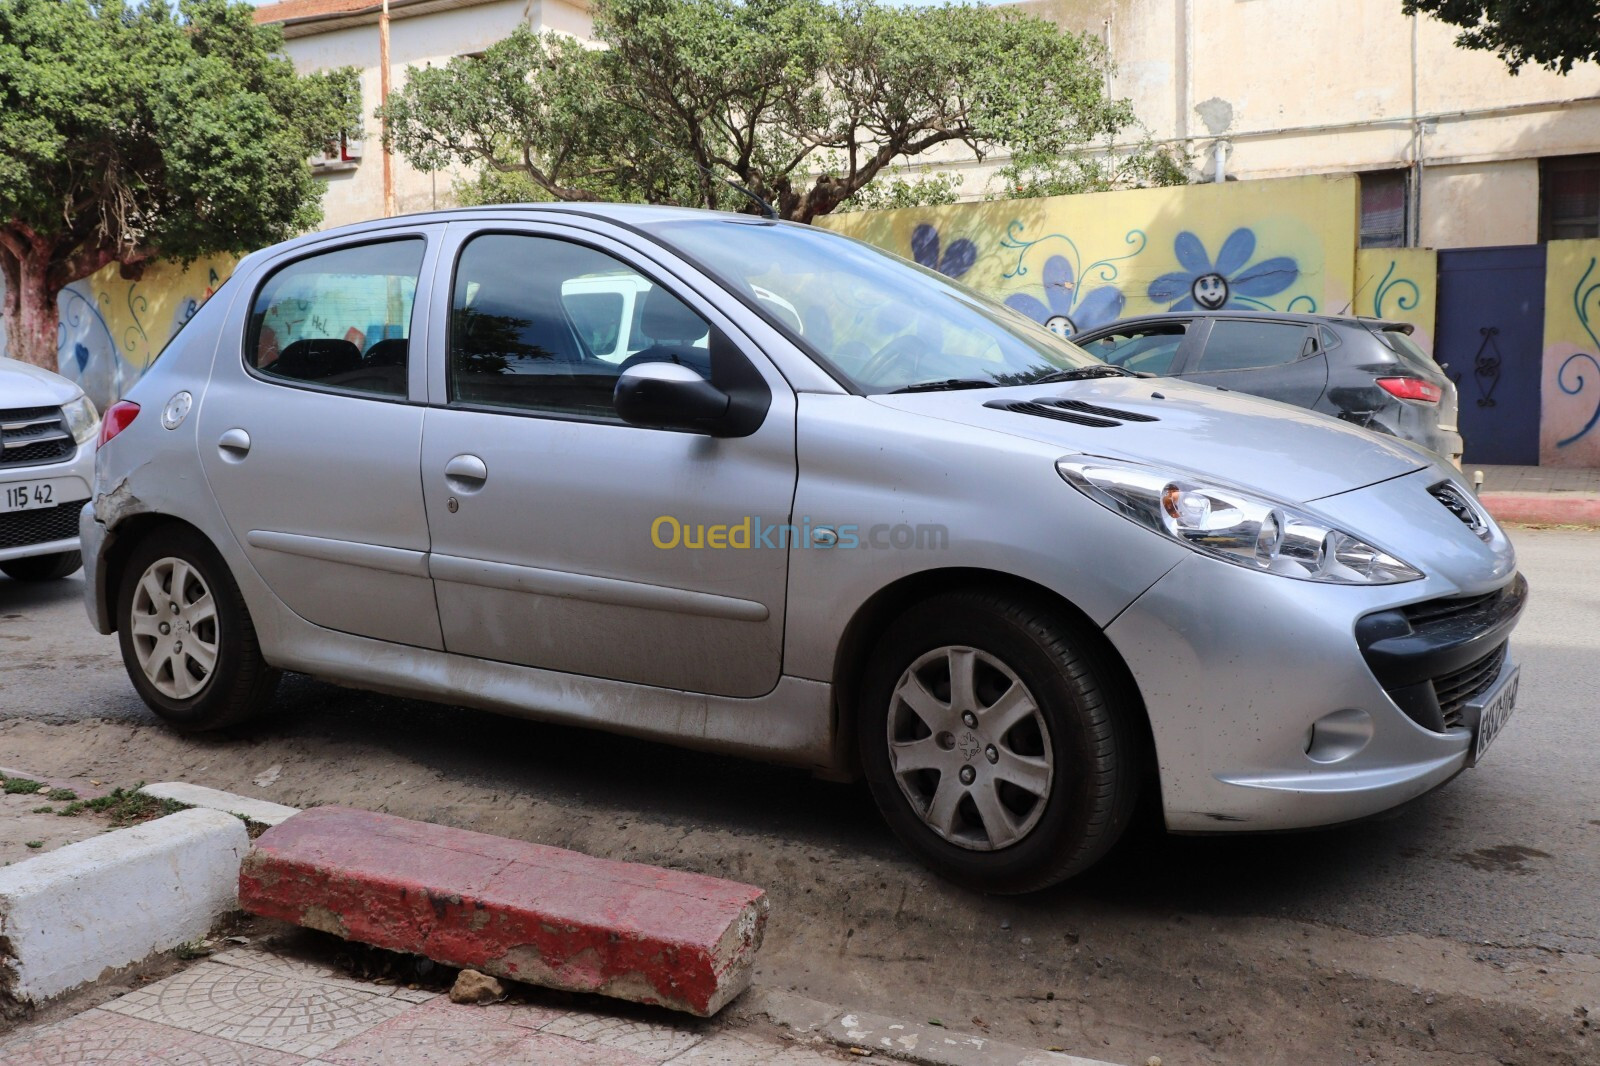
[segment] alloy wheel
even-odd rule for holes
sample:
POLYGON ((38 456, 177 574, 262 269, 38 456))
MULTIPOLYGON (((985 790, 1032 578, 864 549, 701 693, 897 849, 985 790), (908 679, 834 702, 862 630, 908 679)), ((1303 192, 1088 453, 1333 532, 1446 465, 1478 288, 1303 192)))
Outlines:
POLYGON ((197 569, 183 559, 167 556, 150 564, 135 587, 131 602, 130 621, 134 651, 145 676, 161 695, 177 700, 191 699, 205 687, 217 665, 219 637, 218 612, 213 596, 197 569))
POLYGON ((1047 805, 1054 776, 1054 762, 1048 728, 1035 699, 1016 673, 994 656, 969 646, 944 646, 922 655, 904 671, 893 693, 887 723, 890 768, 902 792, 928 828, 950 843, 974 851, 994 851, 1019 842, 1033 829, 1047 805))

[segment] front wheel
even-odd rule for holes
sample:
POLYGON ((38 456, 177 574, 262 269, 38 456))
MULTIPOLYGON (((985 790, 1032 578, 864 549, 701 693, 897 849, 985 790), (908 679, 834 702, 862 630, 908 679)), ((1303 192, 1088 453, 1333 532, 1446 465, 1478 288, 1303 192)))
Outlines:
POLYGON ((82 562, 81 552, 71 551, 15 559, 0 563, 0 571, 18 582, 41 582, 66 578, 81 568, 82 562))
POLYGON ((135 688, 158 717, 180 732, 197 732, 227 727, 257 715, 270 703, 281 674, 264 662, 249 613, 224 561, 209 542, 193 530, 169 528, 152 533, 136 546, 127 562, 118 599, 118 631, 124 663, 135 688))
POLYGON ((918 604, 891 625, 873 653, 863 688, 858 737, 863 768, 881 812, 902 842, 942 876, 985 892, 1016 893, 1039 890, 1085 870, 1105 854, 1126 828, 1137 802, 1140 766, 1132 715, 1139 712, 1117 675, 1106 669, 1091 638, 1044 604, 978 592, 944 594, 918 604))

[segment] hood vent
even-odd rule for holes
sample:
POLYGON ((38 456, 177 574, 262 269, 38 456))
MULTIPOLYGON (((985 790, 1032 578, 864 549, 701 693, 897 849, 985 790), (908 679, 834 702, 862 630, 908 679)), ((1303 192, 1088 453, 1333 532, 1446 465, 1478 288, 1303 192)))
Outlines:
POLYGON ((1431 495, 1450 511, 1478 537, 1487 542, 1493 538, 1488 517, 1476 500, 1447 480, 1433 486, 1428 490, 1431 495))
POLYGON ((1043 417, 1096 428, 1112 428, 1128 422, 1154 422, 1159 420, 1156 416, 1095 405, 1080 400, 1068 399, 1040 399, 1034 400, 991 401, 983 405, 988 408, 1043 417))

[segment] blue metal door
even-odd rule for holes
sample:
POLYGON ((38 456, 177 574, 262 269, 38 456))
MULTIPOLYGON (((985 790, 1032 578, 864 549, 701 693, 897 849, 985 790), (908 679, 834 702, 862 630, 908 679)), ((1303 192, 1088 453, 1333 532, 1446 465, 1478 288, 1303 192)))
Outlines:
POLYGON ((1534 465, 1539 462, 1539 431, 1546 258, 1546 246, 1539 245, 1439 251, 1437 335, 1433 354, 1456 383, 1459 395, 1459 427, 1464 439, 1464 463, 1534 465))

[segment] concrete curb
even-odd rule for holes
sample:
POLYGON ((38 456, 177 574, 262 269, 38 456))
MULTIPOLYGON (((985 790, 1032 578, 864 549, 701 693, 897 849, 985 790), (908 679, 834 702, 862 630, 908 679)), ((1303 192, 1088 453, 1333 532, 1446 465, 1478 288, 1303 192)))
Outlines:
POLYGON ((864 1012, 848 1010, 795 994, 771 989, 753 988, 738 1001, 735 1008, 742 1017, 763 1016, 779 1026, 846 1048, 860 1048, 887 1057, 926 1066, 1117 1066, 1111 1063, 1062 1053, 1024 1047, 928 1024, 913 1023, 864 1012))
POLYGON ((183 782, 161 782, 143 786, 138 790, 141 794, 182 804, 187 807, 208 809, 236 815, 250 824, 268 827, 276 826, 299 812, 297 808, 183 782))
POLYGON ((1481 493, 1477 499, 1497 521, 1504 523, 1566 525, 1600 527, 1600 496, 1586 493, 1557 493, 1502 491, 1481 493))
POLYGON ((103 973, 203 937, 219 916, 236 909, 237 871, 249 844, 245 826, 238 818, 219 812, 192 809, 102 835, 0 869, 0 996, 33 1005, 98 978, 103 973))

